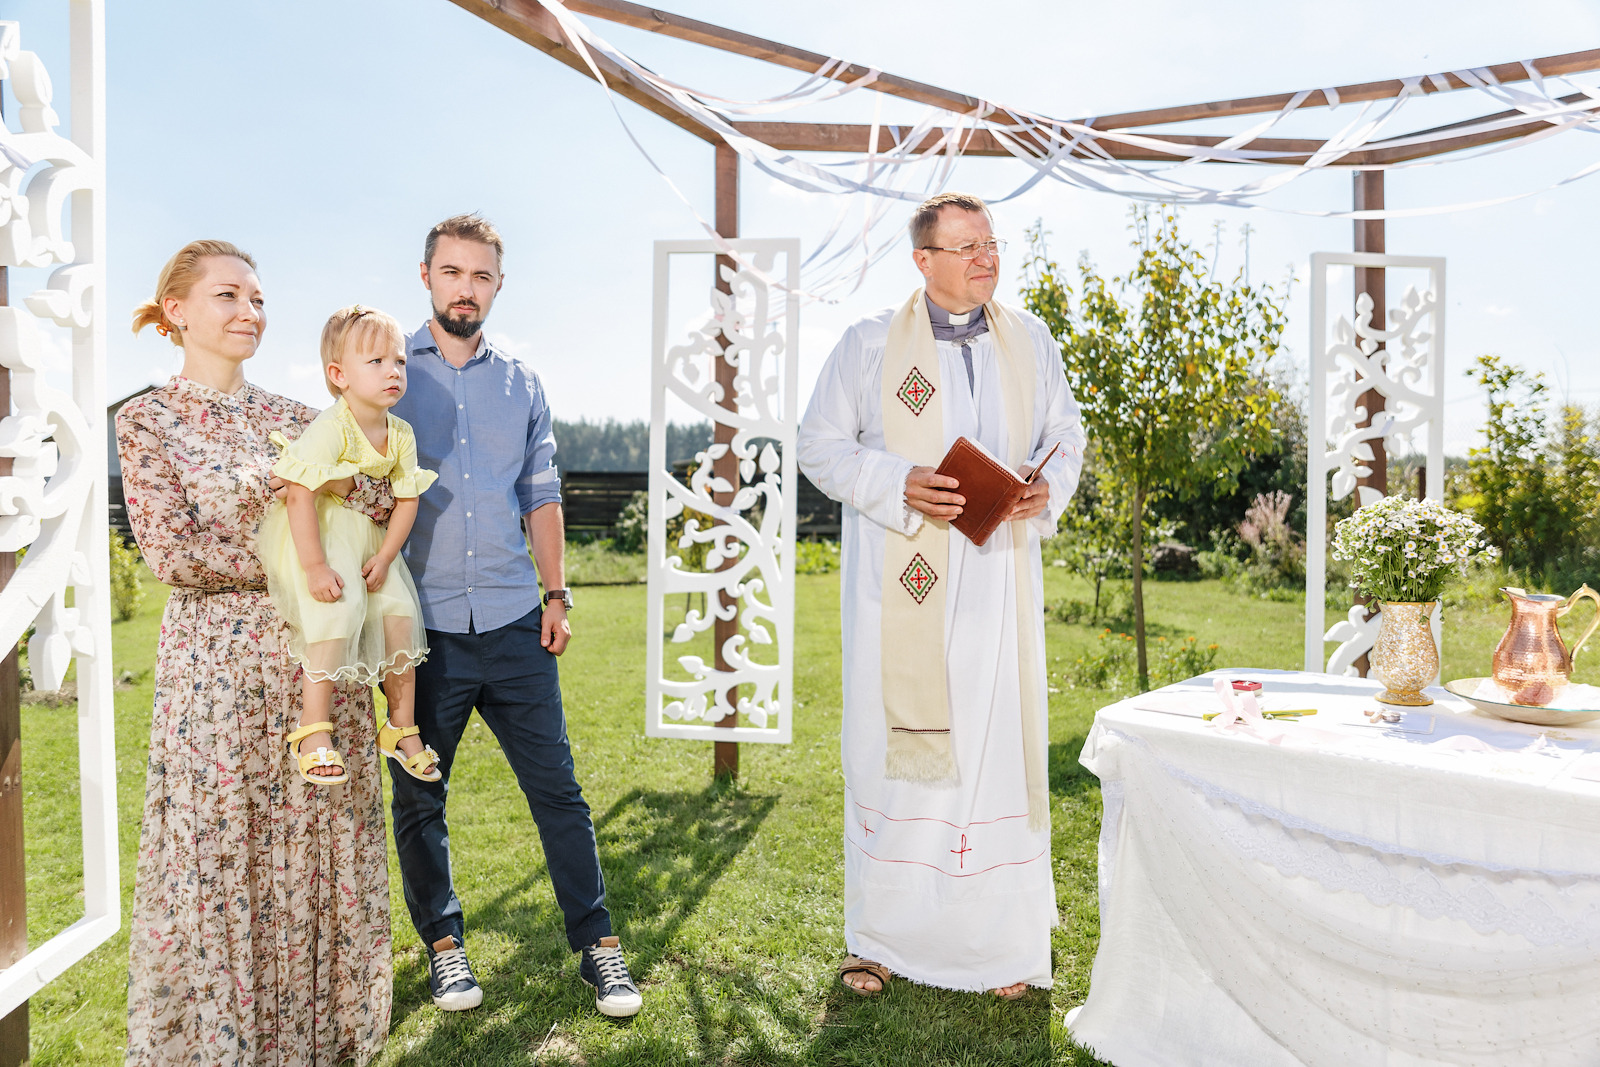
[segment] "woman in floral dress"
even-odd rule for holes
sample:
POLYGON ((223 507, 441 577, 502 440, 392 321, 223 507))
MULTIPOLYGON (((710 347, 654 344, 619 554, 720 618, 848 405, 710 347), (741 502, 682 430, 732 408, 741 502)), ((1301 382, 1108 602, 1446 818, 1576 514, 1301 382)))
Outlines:
MULTIPOLYGON (((171 591, 160 632, 148 774, 130 941, 128 1064, 144 1065, 292 1065, 368 1063, 386 1039, 392 999, 386 845, 369 689, 343 689, 335 699, 330 720, 351 765, 347 784, 317 789, 292 772, 282 739, 298 718, 302 685, 287 650, 287 631, 270 604, 255 544, 257 525, 271 499, 272 430, 296 438, 318 412, 245 382, 242 363, 254 354, 266 322, 253 260, 229 244, 205 241, 185 246, 162 271, 156 299, 135 312, 134 329, 152 324, 184 349, 183 374, 124 406, 116 422, 128 515, 145 561, 171 591)), ((393 504, 385 482, 364 483, 348 502, 381 522, 393 504)))

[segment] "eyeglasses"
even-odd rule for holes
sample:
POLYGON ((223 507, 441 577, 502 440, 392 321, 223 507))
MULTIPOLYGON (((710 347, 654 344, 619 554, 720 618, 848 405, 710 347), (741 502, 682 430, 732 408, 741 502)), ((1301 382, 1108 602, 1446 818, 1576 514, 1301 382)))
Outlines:
POLYGON ((996 256, 1004 253, 1008 242, 1003 239, 991 239, 985 242, 974 243, 954 248, 947 248, 935 246, 922 246, 921 250, 938 251, 943 251, 954 254, 964 261, 971 261, 985 254, 996 256))

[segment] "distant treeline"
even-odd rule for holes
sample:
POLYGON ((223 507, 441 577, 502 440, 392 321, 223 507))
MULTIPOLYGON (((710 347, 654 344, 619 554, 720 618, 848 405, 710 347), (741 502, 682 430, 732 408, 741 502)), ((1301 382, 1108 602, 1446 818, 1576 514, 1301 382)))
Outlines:
MULTIPOLYGON (((624 422, 608 419, 604 423, 585 420, 568 422, 557 419, 554 423, 558 468, 569 471, 645 471, 649 469, 649 423, 643 420, 624 422)), ((703 422, 695 424, 668 423, 666 430, 666 453, 669 464, 691 459, 711 443, 712 423, 703 422)))

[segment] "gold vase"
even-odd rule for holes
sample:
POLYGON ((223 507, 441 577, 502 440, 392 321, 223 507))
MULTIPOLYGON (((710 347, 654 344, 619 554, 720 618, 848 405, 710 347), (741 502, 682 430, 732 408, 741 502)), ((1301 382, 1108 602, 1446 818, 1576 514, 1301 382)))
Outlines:
POLYGON ((1434 602, 1382 602, 1379 633, 1369 658, 1372 675, 1385 684, 1387 689, 1376 697, 1381 702, 1403 706, 1426 706, 1434 702, 1420 691, 1438 676, 1439 656, 1431 625, 1434 602))

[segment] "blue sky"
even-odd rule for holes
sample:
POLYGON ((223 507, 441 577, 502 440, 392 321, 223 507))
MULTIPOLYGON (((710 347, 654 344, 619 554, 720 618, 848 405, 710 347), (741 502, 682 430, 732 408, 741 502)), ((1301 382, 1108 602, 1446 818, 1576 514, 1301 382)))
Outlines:
MULTIPOLYGON (((357 301, 385 308, 412 326, 428 313, 416 270, 423 234, 438 217, 469 209, 492 216, 507 237, 506 286, 489 322, 490 333, 541 372, 559 417, 647 418, 652 241, 699 236, 695 220, 628 140, 599 87, 445 0, 228 5, 153 0, 108 4, 110 388, 117 395, 176 371, 176 355, 153 331, 134 338, 122 325, 173 250, 195 236, 228 238, 255 253, 270 303, 269 332, 248 374, 266 387, 325 404, 316 363, 316 335, 330 310, 357 301)), ((1576 50, 1600 43, 1600 6, 1576 0, 1395 2, 1019 2, 813 0, 804 4, 677 0, 668 9, 1038 112, 1068 117, 1414 74, 1576 50)), ((1590 309, 1600 176, 1501 207, 1389 223, 1389 251, 1449 259, 1448 450, 1465 451, 1483 408, 1461 373, 1479 352, 1498 352, 1547 373, 1558 395, 1600 404, 1600 344, 1590 309)), ((1240 265, 1240 225, 1251 224, 1251 271, 1258 281, 1293 274, 1288 361, 1304 364, 1307 331, 1306 266, 1310 252, 1349 250, 1351 223, 1271 212, 1186 211, 1189 236, 1209 243, 1220 220, 1224 270, 1240 265)), ((1600 136, 1579 133, 1477 161, 1391 176, 1388 203, 1410 207, 1541 189, 1600 157, 1600 136)), ((1042 218, 1057 258, 1071 264, 1082 250, 1112 272, 1128 264, 1126 202, 1047 183, 997 209, 997 232, 1020 243, 1024 227, 1042 218)), ((799 75, 603 23, 593 25, 663 75, 736 96, 761 96, 792 87, 799 75)), ((839 306, 811 305, 802 313, 801 398, 844 324, 904 296, 917 280, 905 255, 894 254, 839 306)), ((745 170, 741 227, 745 236, 798 237, 809 251, 835 209, 745 170)), ((711 148, 625 102, 626 119, 703 214, 711 215, 711 148)), ((23 22, 23 46, 40 52, 64 80, 65 5, 56 0, 6 0, 4 17, 23 22)), ((1011 189, 1025 177, 1015 161, 969 161, 951 184, 981 193, 1011 189)), ((1286 201, 1318 209, 1348 206, 1348 176, 1317 176, 1286 201)), ((1482 100, 1442 101, 1408 112, 1408 125, 1432 125, 1490 109, 1482 100)), ((820 114, 791 116, 871 121, 870 93, 820 114)), ((1351 112, 1310 118, 1300 132, 1324 133, 1351 112)), ((1001 294, 1016 292, 1021 256, 1009 255, 1001 294)))

